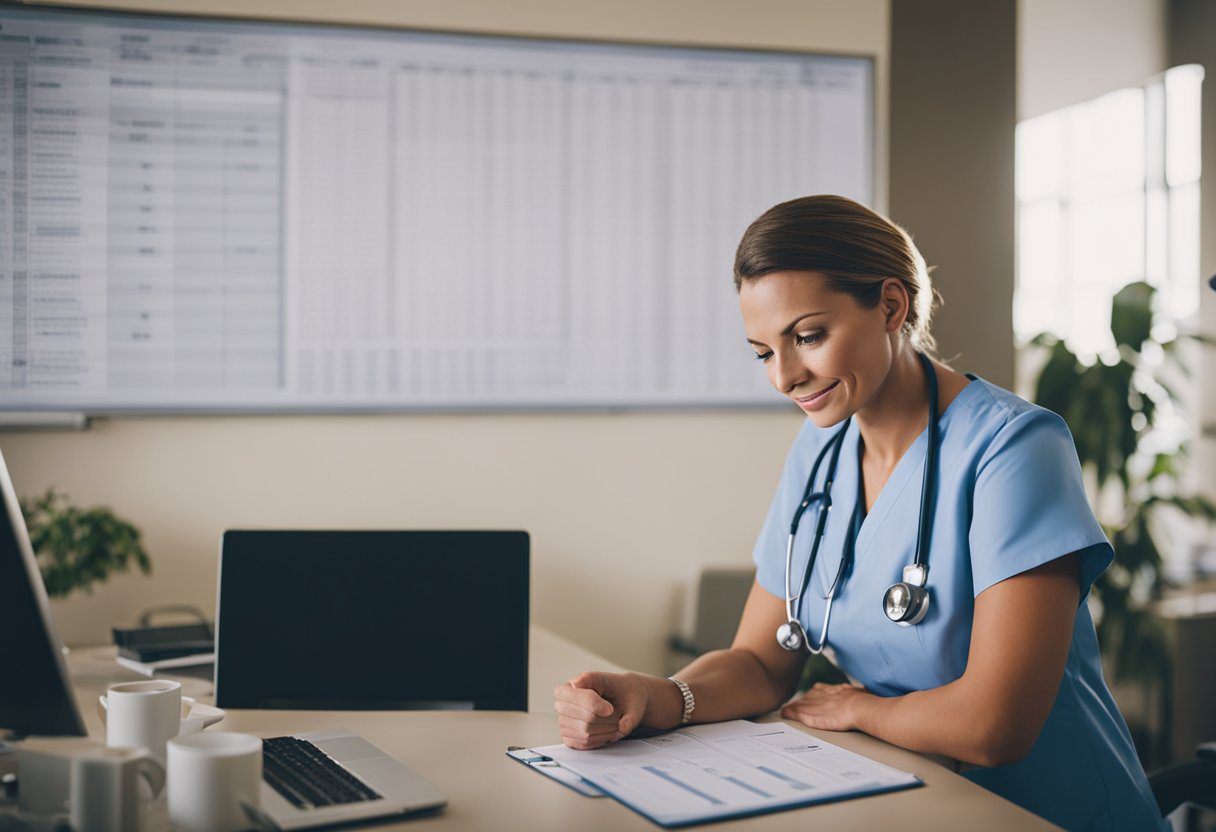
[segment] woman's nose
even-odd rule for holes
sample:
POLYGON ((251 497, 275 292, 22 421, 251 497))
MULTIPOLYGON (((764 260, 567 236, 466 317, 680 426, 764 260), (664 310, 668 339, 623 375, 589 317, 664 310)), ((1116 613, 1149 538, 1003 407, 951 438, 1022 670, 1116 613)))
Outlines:
POLYGON ((791 356, 783 355, 779 352, 774 352, 770 365, 772 374, 771 379, 776 389, 783 394, 788 394, 807 378, 807 370, 801 363, 791 356))

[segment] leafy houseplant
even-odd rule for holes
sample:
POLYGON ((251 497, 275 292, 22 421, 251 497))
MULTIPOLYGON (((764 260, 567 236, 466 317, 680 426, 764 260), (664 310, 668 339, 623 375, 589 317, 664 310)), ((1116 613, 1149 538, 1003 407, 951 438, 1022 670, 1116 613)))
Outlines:
POLYGON ((1169 451, 1148 452, 1144 439, 1154 430, 1162 403, 1180 401, 1168 379, 1189 375, 1177 352, 1183 339, 1212 343, 1200 335, 1158 340, 1153 337, 1153 286, 1135 281, 1114 295, 1109 324, 1117 349, 1117 359, 1084 364, 1063 341, 1044 333, 1032 342, 1048 350, 1048 357, 1037 380, 1035 402, 1062 415, 1072 432, 1081 463, 1094 489, 1095 508, 1112 508, 1097 514, 1117 554, 1114 563, 1094 582, 1093 595, 1098 607, 1097 632, 1116 680, 1149 683, 1166 680, 1169 664, 1165 630, 1149 607, 1165 586, 1158 541, 1172 511, 1193 518, 1216 519, 1216 504, 1203 497, 1182 492, 1180 464, 1186 454, 1185 444, 1169 451))
POLYGON ((105 581, 113 574, 128 571, 134 564, 144 575, 151 574, 151 565, 138 529, 106 508, 81 509, 69 504, 65 496, 52 488, 39 497, 20 501, 32 544, 48 595, 63 598, 79 588, 91 593, 93 585, 105 581))

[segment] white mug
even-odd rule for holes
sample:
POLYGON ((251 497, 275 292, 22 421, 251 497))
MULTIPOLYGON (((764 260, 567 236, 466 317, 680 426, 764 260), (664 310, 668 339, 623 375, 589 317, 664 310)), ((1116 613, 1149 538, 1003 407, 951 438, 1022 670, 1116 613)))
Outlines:
POLYGON ((223 711, 209 708, 206 716, 190 715, 196 707, 193 698, 181 696, 181 683, 170 680, 159 679, 113 684, 98 700, 98 711, 106 730, 106 745, 122 747, 147 747, 163 764, 166 759, 166 741, 179 734, 199 731, 223 718, 223 711))
POLYGON ((244 805, 259 808, 262 777, 262 740, 251 735, 227 732, 209 732, 176 737, 168 742, 168 782, 167 791, 169 815, 174 828, 190 832, 236 832, 247 829, 252 825, 244 805))
POLYGON ((54 816, 67 812, 73 758, 101 747, 101 742, 83 737, 31 737, 17 745, 18 805, 22 812, 38 816, 54 816))
POLYGON ((106 727, 106 744, 111 746, 134 747, 146 747, 163 763, 165 759, 167 741, 179 733, 182 708, 181 684, 171 680, 149 680, 114 684, 109 687, 106 694, 99 697, 100 715, 106 727))
POLYGON ((70 796, 70 821, 73 832, 138 832, 142 830, 148 795, 153 798, 159 795, 165 784, 165 767, 145 748, 103 747, 76 756, 72 762, 70 796), (141 794, 140 779, 146 782, 149 791, 141 794))

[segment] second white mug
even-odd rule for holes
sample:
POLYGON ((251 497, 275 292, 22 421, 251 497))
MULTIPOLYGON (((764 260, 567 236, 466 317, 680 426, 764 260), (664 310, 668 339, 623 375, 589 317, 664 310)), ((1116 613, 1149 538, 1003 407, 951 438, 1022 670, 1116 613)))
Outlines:
POLYGON ((182 708, 181 683, 171 680, 159 679, 115 684, 109 687, 106 694, 99 698, 99 706, 106 729, 106 744, 110 746, 146 747, 163 765, 166 759, 166 742, 178 734, 181 726, 182 708))
POLYGON ((169 816, 174 828, 186 832, 237 832, 252 826, 246 807, 260 808, 260 792, 262 780, 262 740, 251 735, 227 732, 207 732, 178 737, 168 743, 168 779, 167 792, 169 816))

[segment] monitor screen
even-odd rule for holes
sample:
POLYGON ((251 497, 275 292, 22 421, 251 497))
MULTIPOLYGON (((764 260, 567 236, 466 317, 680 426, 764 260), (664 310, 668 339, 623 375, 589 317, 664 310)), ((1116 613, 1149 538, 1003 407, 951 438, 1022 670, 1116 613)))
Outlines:
POLYGON ((529 537, 522 531, 228 531, 223 535, 217 620, 216 704, 222 707, 324 709, 459 709, 526 710, 529 609, 529 537))
POLYGON ((46 592, 35 559, 17 497, 3 460, 0 454, 0 619, 0 729, 18 735, 86 735, 85 728, 67 682, 60 643, 51 623, 46 592))
POLYGON ((171 15, 0 3, 0 313, 14 320, 0 343, 0 409, 107 412, 317 411, 781 404, 743 343, 730 268, 740 233, 774 203, 806 194, 837 193, 868 203, 874 198, 874 62, 868 56, 522 37, 180 15, 179 3, 158 2, 171 15))

